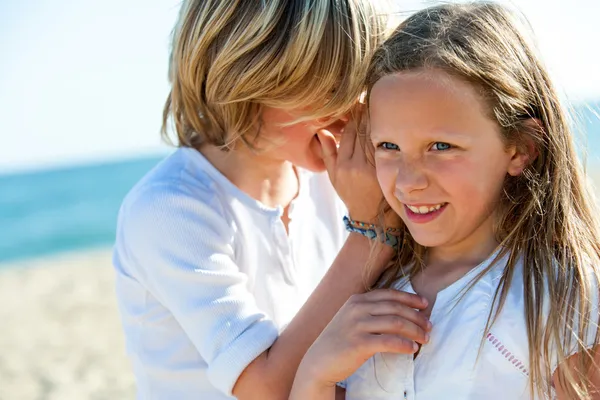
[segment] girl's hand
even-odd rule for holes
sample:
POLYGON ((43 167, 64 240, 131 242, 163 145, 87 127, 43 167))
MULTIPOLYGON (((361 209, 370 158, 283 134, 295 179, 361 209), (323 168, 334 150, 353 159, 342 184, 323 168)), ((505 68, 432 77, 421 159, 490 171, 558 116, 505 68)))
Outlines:
POLYGON ((320 388, 330 388, 351 375, 367 360, 377 353, 386 352, 392 353, 413 354, 418 350, 418 343, 423 344, 428 342, 432 323, 418 310, 424 310, 427 306, 427 301, 418 295, 389 289, 380 289, 367 293, 353 296, 343 306, 307 352, 300 365, 294 385, 297 395, 301 391, 308 393, 320 388))
MULTIPOLYGON (((377 218, 383 199, 383 195, 378 182, 373 163, 368 161, 367 155, 372 146, 365 136, 358 133, 355 121, 350 121, 343 130, 338 148, 335 136, 338 126, 332 126, 332 129, 322 129, 317 133, 321 146, 323 159, 333 186, 348 209, 351 218, 358 221, 378 224, 377 218)), ((399 218, 393 213, 386 217, 386 227, 398 227, 399 218)))

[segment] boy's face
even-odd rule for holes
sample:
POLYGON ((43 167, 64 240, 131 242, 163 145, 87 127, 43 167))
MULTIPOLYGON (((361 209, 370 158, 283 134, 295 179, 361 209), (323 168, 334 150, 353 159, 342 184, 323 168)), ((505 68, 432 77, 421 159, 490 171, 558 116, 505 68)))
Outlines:
POLYGON ((326 170, 321 155, 321 146, 316 134, 318 130, 326 128, 337 137, 341 134, 348 120, 346 117, 335 119, 331 118, 306 121, 287 126, 284 125, 295 120, 298 114, 294 111, 265 107, 262 116, 261 138, 265 146, 270 146, 268 152, 269 156, 278 160, 288 161, 299 167, 315 172, 320 172, 326 170))

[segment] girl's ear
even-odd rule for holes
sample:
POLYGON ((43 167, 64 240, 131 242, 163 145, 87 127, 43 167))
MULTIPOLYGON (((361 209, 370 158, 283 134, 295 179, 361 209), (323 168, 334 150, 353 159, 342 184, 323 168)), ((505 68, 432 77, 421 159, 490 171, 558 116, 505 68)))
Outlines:
POLYGON ((532 135, 526 132, 540 132, 542 125, 538 119, 532 118, 523 123, 525 132, 520 135, 519 142, 516 146, 513 147, 513 155, 508 167, 508 174, 512 176, 519 176, 527 167, 529 165, 535 161, 539 154, 538 150, 532 135))

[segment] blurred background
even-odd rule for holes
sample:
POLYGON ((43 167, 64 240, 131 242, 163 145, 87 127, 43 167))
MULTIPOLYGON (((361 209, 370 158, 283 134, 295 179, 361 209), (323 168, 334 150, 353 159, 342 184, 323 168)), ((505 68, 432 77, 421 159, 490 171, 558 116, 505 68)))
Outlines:
MULTIPOLYGON (((0 0, 0 124, 0 399, 134 399, 134 385, 124 347, 114 295, 110 254, 120 202, 132 185, 173 149, 161 143, 159 131, 163 103, 168 92, 167 71, 169 35, 177 15, 179 0, 82 1, 50 0, 0 0)), ((600 54, 596 46, 600 36, 600 3, 595 0, 514 0, 509 3, 527 16, 538 39, 539 48, 565 99, 574 107, 582 150, 587 150, 586 165, 592 181, 600 183, 600 74, 600 54)), ((411 0, 395 1, 401 16, 435 2, 411 0)))

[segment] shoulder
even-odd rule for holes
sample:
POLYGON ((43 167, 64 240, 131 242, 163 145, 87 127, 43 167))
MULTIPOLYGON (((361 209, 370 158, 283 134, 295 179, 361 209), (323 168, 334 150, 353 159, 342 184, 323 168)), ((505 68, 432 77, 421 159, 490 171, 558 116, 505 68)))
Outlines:
POLYGON ((178 150, 151 171, 128 193, 120 208, 117 227, 116 249, 139 253, 153 253, 165 248, 182 252, 186 248, 196 248, 204 243, 219 245, 220 251, 230 253, 234 227, 227 212, 223 208, 223 202, 211 178, 196 167, 190 166, 185 154, 178 150))
POLYGON ((194 156, 194 150, 181 148, 177 150, 158 164, 151 170, 133 187, 124 200, 123 204, 127 205, 145 200, 150 200, 160 197, 176 197, 189 195, 200 196, 198 199, 214 197, 214 181, 208 173, 198 164, 194 156))
POLYGON ((124 199, 120 210, 119 223, 148 219, 159 225, 166 222, 184 219, 190 222, 198 222, 199 217, 210 219, 217 217, 224 218, 222 203, 219 198, 219 191, 215 189, 215 181, 195 161, 191 149, 178 149, 149 172, 134 186, 124 199))

